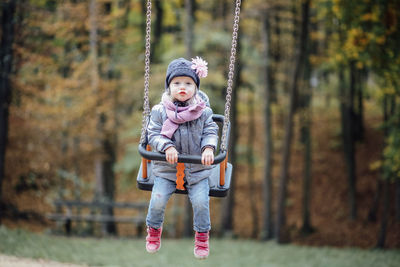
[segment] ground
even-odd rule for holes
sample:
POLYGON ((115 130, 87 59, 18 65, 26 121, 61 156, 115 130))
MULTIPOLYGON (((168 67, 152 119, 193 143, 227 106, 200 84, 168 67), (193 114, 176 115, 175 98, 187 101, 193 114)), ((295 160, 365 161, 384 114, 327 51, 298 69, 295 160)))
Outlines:
POLYGON ((53 261, 40 259, 23 258, 19 257, 11 256, 0 254, 0 266, 3 267, 83 267, 88 265, 78 265, 66 263, 61 263, 53 261))

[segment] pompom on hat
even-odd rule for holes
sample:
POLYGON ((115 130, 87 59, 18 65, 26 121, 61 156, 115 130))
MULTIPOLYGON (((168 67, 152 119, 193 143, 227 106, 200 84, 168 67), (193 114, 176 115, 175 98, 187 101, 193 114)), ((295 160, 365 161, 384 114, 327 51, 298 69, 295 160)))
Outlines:
POLYGON ((206 77, 208 73, 208 66, 207 68, 208 63, 201 58, 197 57, 189 61, 183 58, 179 58, 172 61, 167 68, 165 84, 165 89, 168 89, 170 83, 173 78, 180 76, 184 76, 192 78, 198 89, 200 86, 200 78, 206 77))

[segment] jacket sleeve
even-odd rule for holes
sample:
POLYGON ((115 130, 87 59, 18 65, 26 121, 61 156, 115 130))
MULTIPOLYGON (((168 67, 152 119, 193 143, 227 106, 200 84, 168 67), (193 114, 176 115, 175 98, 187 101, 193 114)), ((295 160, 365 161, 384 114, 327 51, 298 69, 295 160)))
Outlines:
POLYGON ((168 148, 172 146, 174 146, 174 144, 171 139, 161 134, 161 131, 163 123, 164 122, 162 116, 163 107, 161 105, 157 105, 152 108, 149 124, 147 128, 148 137, 149 143, 153 148, 154 149, 159 152, 163 152, 168 148))
POLYGON ((212 117, 213 113, 211 109, 207 108, 205 113, 206 117, 206 118, 203 129, 201 145, 201 148, 202 152, 205 147, 213 147, 215 151, 218 144, 218 125, 213 121, 212 117))

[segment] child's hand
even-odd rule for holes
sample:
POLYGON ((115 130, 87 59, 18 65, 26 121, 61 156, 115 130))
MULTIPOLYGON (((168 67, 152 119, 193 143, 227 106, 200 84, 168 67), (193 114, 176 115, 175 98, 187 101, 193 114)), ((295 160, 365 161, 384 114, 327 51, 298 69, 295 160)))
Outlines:
POLYGON ((172 146, 170 147, 165 150, 166 158, 167 162, 171 163, 169 164, 173 164, 177 163, 178 159, 178 153, 175 147, 172 146))
POLYGON ((208 147, 206 148, 205 148, 202 154, 202 164, 205 165, 211 165, 214 161, 214 150, 212 148, 208 147))

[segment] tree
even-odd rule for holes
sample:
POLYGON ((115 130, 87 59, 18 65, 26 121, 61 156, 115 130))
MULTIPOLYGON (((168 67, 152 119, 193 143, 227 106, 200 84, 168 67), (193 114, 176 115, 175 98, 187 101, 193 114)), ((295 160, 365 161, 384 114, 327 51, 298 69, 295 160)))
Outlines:
MULTIPOLYGON (((238 139, 238 131, 237 127, 238 123, 237 118, 237 112, 235 107, 237 106, 237 97, 241 82, 240 76, 242 67, 240 58, 239 56, 236 60, 235 72, 234 77, 232 97, 231 101, 232 103, 232 107, 230 119, 231 125, 231 137, 229 140, 229 155, 232 166, 235 166, 237 161, 236 156, 236 147, 235 145, 238 139)), ((232 170, 231 183, 229 192, 227 196, 223 201, 222 209, 221 216, 222 214, 221 223, 221 233, 228 236, 233 234, 233 225, 235 193, 235 182, 236 178, 235 176, 237 172, 234 170, 232 170)), ((240 55, 240 42, 238 42, 237 49, 237 55, 240 55)))
MULTIPOLYGON (((5 173, 5 159, 8 135, 9 113, 9 107, 11 100, 11 95, 12 87, 10 78, 12 73, 13 59, 14 28, 17 1, 15 0, 9 0, 2 3, 1 30, 0 59, 0 209, 2 208, 2 185, 5 173)), ((2 213, 0 210, 0 222, 1 224, 1 217, 2 213)))
POLYGON ((312 176, 311 172, 312 164, 312 138, 311 134, 312 116, 312 109, 311 105, 312 97, 312 86, 310 83, 310 78, 312 70, 309 58, 310 52, 315 50, 315 44, 312 50, 311 49, 311 42, 308 42, 306 46, 305 52, 304 74, 302 88, 299 98, 300 118, 300 140, 303 146, 304 152, 303 156, 304 160, 303 169, 303 185, 302 218, 302 223, 301 232, 304 234, 308 234, 313 232, 313 228, 311 222, 311 218, 310 209, 312 176))
POLYGON ((256 113, 254 108, 255 104, 255 94, 251 87, 249 89, 247 103, 249 120, 249 124, 247 136, 247 156, 246 154, 248 170, 249 192, 249 201, 252 220, 252 228, 251 237, 255 239, 257 236, 259 227, 258 224, 259 218, 256 204, 257 202, 256 198, 255 169, 255 162, 254 149, 255 141, 254 134, 256 131, 256 123, 255 121, 256 113))
POLYGON ((274 84, 272 63, 271 64, 273 54, 271 44, 271 38, 270 34, 271 32, 269 20, 271 11, 269 8, 264 8, 263 20, 261 30, 262 42, 264 45, 263 58, 264 62, 264 79, 263 83, 265 87, 264 89, 265 101, 265 115, 264 113, 265 121, 265 165, 263 185, 263 208, 262 239, 267 240, 273 237, 272 216, 272 177, 273 155, 272 128, 271 112, 272 96, 272 92, 274 84))
MULTIPOLYGON (((390 0, 376 2, 362 1, 357 3, 346 1, 333 1, 332 12, 335 18, 336 26, 340 33, 337 37, 337 42, 332 42, 335 61, 341 66, 345 65, 349 66, 349 86, 344 85, 340 86, 351 88, 347 93, 342 89, 342 94, 346 96, 345 101, 342 105, 343 123, 346 127, 344 133, 350 146, 346 147, 347 161, 352 165, 353 157, 349 154, 354 152, 354 135, 353 124, 357 125, 355 116, 352 107, 354 99, 355 89, 358 85, 357 72, 365 72, 366 68, 375 74, 377 82, 381 88, 377 94, 383 103, 385 147, 383 151, 382 160, 377 162, 376 166, 382 168, 384 208, 381 223, 381 230, 378 238, 377 247, 383 247, 386 233, 389 205, 388 196, 389 192, 388 185, 393 179, 398 179, 397 171, 400 165, 392 155, 398 155, 396 144, 389 141, 398 139, 397 125, 396 100, 399 95, 399 66, 398 62, 400 55, 398 48, 400 44, 398 31, 400 23, 398 19, 400 15, 395 2, 390 0)), ((378 180, 374 204, 369 214, 370 219, 375 219, 382 187, 378 180)), ((351 205, 351 216, 355 219, 355 196, 350 195, 351 205)), ((350 193, 355 194, 355 182, 350 178, 350 193)), ((350 175, 355 172, 355 164, 347 169, 350 175)), ((344 78, 344 71, 339 78, 344 78)))
MULTIPOLYGON (((396 171, 398 172, 400 169, 399 164, 398 153, 400 146, 400 127, 398 126, 400 122, 397 115, 397 119, 394 119, 396 126, 392 127, 385 127, 384 134, 386 142, 386 147, 384 153, 383 152, 384 161, 382 169, 383 187, 383 206, 381 224, 376 245, 377 248, 384 248, 385 244, 388 220, 389 220, 390 199, 390 195, 389 191, 390 185, 392 179, 391 176, 396 176, 396 171)), ((396 100, 394 96, 386 95, 383 100, 384 122, 388 123, 389 119, 393 118, 396 113, 396 100)))
MULTIPOLYGON (((228 146, 230 161, 233 166, 237 165, 236 164, 236 145, 238 138, 238 131, 237 127, 238 123, 237 114, 237 100, 238 91, 241 85, 241 73, 242 65, 240 55, 241 48, 240 37, 241 33, 240 28, 237 33, 236 53, 236 57, 235 66, 232 83, 232 95, 231 100, 232 106, 230 118, 231 128, 231 136, 228 146)), ((228 195, 223 202, 221 216, 222 214, 221 223, 221 231, 222 235, 233 235, 233 219, 235 195, 235 182, 236 178, 235 176, 237 172, 233 169, 232 174, 230 188, 228 195)))
MULTIPOLYGON (((99 112, 97 125, 98 135, 96 142, 97 154, 94 161, 95 173, 95 200, 100 201, 108 200, 107 201, 112 200, 112 192, 108 192, 110 189, 107 179, 111 178, 107 176, 105 154, 104 147, 107 146, 107 141, 104 136, 104 127, 106 116, 103 112, 99 112)), ((91 74, 91 88, 93 92, 93 96, 98 99, 99 92, 100 88, 99 84, 100 80, 99 76, 98 53, 98 8, 96 0, 90 0, 89 7, 89 22, 90 36, 89 40, 90 46, 91 74)), ((116 229, 115 224, 109 223, 103 224, 103 233, 115 233, 116 229)), ((112 213, 112 209, 103 211, 104 214, 112 213)), ((98 101, 97 106, 101 105, 100 101, 98 101)))
POLYGON ((161 0, 156 0, 154 4, 155 4, 155 8, 156 18, 154 25, 154 33, 152 42, 151 47, 151 62, 157 61, 160 58, 157 53, 160 46, 160 42, 161 40, 163 23, 164 11, 163 4, 161 0))
POLYGON ((310 1, 304 1, 302 4, 302 19, 299 49, 297 53, 295 69, 289 95, 289 104, 287 117, 285 123, 285 129, 284 146, 282 156, 281 169, 277 205, 277 211, 275 235, 279 243, 286 242, 287 235, 285 227, 286 221, 285 209, 287 193, 288 174, 290 165, 290 153, 293 131, 293 119, 295 112, 296 105, 295 101, 298 88, 298 82, 304 66, 305 54, 308 37, 308 32, 309 10, 310 1))
MULTIPOLYGON (((355 154, 354 115, 355 117, 354 108, 354 76, 351 77, 351 85, 346 84, 345 76, 343 72, 344 67, 343 65, 343 69, 339 70, 340 88, 341 107, 342 129, 343 149, 344 147, 345 160, 347 168, 347 172, 349 188, 349 204, 350 210, 349 215, 350 219, 355 220, 357 216, 356 193, 356 163, 355 154)), ((354 75, 354 63, 350 63, 350 72, 354 75)))

